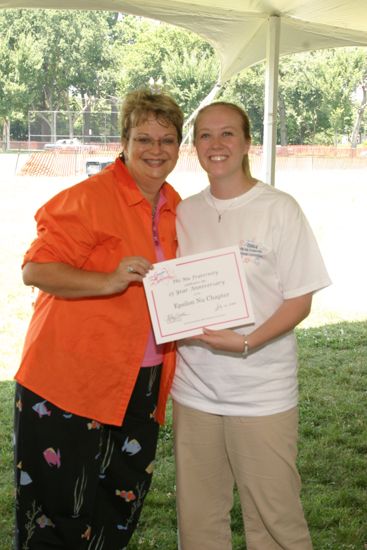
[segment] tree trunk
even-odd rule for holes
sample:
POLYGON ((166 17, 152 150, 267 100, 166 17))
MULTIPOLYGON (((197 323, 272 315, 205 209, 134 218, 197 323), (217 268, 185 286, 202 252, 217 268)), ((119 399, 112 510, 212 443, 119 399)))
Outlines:
POLYGON ((67 111, 69 134, 69 138, 74 138, 74 118, 73 113, 74 112, 70 111, 70 106, 68 101, 67 104, 67 111))
POLYGON ((2 142, 2 148, 5 153, 10 147, 10 121, 8 117, 4 117, 3 120, 2 142))
POLYGON ((43 91, 43 96, 44 110, 46 111, 45 116, 41 114, 42 126, 42 133, 49 131, 50 133, 50 137, 46 136, 45 142, 50 140, 53 144, 57 138, 57 114, 56 107, 53 102, 53 94, 51 90, 45 87, 43 91))
POLYGON ((280 138, 280 142, 281 146, 286 146, 288 141, 287 136, 286 119, 286 115, 284 98, 282 94, 279 94, 279 116, 280 138))
POLYGON ((357 115, 355 123, 353 129, 351 141, 351 148, 354 149, 357 147, 358 141, 359 132, 361 123, 363 118, 364 112, 367 106, 367 76, 366 76, 361 86, 362 90, 362 97, 361 104, 357 111, 357 115))
POLYGON ((110 134, 109 141, 119 141, 119 138, 114 137, 119 135, 118 111, 118 99, 112 96, 111 101, 111 121, 110 134))
POLYGON ((89 139, 90 133, 89 129, 90 131, 91 109, 91 104, 90 99, 86 94, 82 92, 83 118, 83 127, 82 132, 83 136, 83 140, 84 142, 86 138, 89 139))

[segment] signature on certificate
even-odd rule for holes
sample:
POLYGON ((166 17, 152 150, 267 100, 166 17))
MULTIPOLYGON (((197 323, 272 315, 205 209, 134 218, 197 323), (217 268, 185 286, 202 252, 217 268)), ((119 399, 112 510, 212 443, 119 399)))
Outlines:
POLYGON ((178 322, 182 320, 187 314, 184 312, 181 312, 173 314, 171 313, 167 315, 166 320, 167 324, 177 323, 178 322))

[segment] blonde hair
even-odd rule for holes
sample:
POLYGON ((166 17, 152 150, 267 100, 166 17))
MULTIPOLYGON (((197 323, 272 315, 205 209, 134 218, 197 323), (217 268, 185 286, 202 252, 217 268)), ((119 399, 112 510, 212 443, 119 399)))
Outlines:
MULTIPOLYGON (((244 109, 233 103, 228 102, 224 101, 218 101, 210 104, 200 109, 196 117, 194 124, 194 132, 193 134, 195 143, 197 135, 197 129, 198 121, 201 115, 206 111, 212 107, 217 105, 226 107, 237 113, 240 117, 242 122, 242 127, 244 136, 246 140, 251 142, 251 138, 250 123, 249 118, 247 114, 244 109)), ((252 178, 251 174, 248 154, 243 155, 242 167, 243 171, 247 177, 252 178)))
POLYGON ((173 98, 165 93, 153 93, 149 90, 143 90, 133 91, 127 94, 123 102, 121 110, 121 142, 128 140, 131 128, 135 127, 141 123, 146 121, 150 114, 158 120, 165 124, 173 124, 177 132, 178 143, 180 144, 182 140, 183 124, 184 119, 183 112, 173 98))

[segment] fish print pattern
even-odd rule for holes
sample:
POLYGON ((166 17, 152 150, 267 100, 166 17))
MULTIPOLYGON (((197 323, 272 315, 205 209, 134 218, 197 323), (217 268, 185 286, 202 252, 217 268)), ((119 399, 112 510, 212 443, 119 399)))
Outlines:
POLYGON ((152 478, 158 433, 158 425, 155 418, 159 387, 160 369, 145 367, 140 375, 122 427, 105 425, 94 419, 83 418, 57 407, 49 401, 18 385, 16 389, 15 408, 15 429, 14 438, 15 450, 17 538, 15 547, 20 550, 51 544, 56 547, 60 546, 58 516, 49 512, 54 509, 56 498, 61 508, 70 506, 69 519, 76 524, 72 536, 77 536, 68 546, 77 547, 84 541, 86 550, 98 550, 125 549, 135 529, 152 478), (103 491, 113 492, 100 503, 94 501, 95 494, 104 495, 103 491), (94 508, 96 504, 102 517, 99 523, 94 521, 94 508), (47 473, 47 482, 38 475, 40 471, 47 473), (67 434, 74 434, 67 445, 67 434), (100 483, 104 488, 100 494, 97 490, 100 483), (39 500, 40 493, 46 499, 45 503, 39 500), (146 419, 142 424, 141 415, 146 419), (41 483, 42 490, 37 489, 41 483))

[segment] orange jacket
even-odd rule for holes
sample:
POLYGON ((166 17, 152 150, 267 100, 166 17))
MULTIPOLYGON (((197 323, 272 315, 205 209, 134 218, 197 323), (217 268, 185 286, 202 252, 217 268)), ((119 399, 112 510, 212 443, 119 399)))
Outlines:
MULTIPOLYGON (((109 424, 121 425, 143 358, 150 328, 150 321, 144 290, 141 284, 131 284, 123 293, 111 296, 79 299, 63 299, 40 291, 25 341, 21 365, 15 377, 18 382, 66 411, 109 424)), ((24 262, 62 262, 87 270, 103 272, 112 272, 124 256, 141 255, 155 262, 155 253, 152 234, 152 210, 148 201, 143 197, 123 163, 119 159, 103 172, 61 192, 36 212, 38 236, 25 255, 24 262)), ((174 257, 176 250, 175 209, 180 197, 169 184, 165 183, 162 190, 167 202, 161 208, 158 228, 161 245, 167 259, 174 257)), ((167 344, 165 348, 159 399, 156 417, 161 424, 164 420, 165 408, 174 372, 175 353, 173 344, 167 344)))

